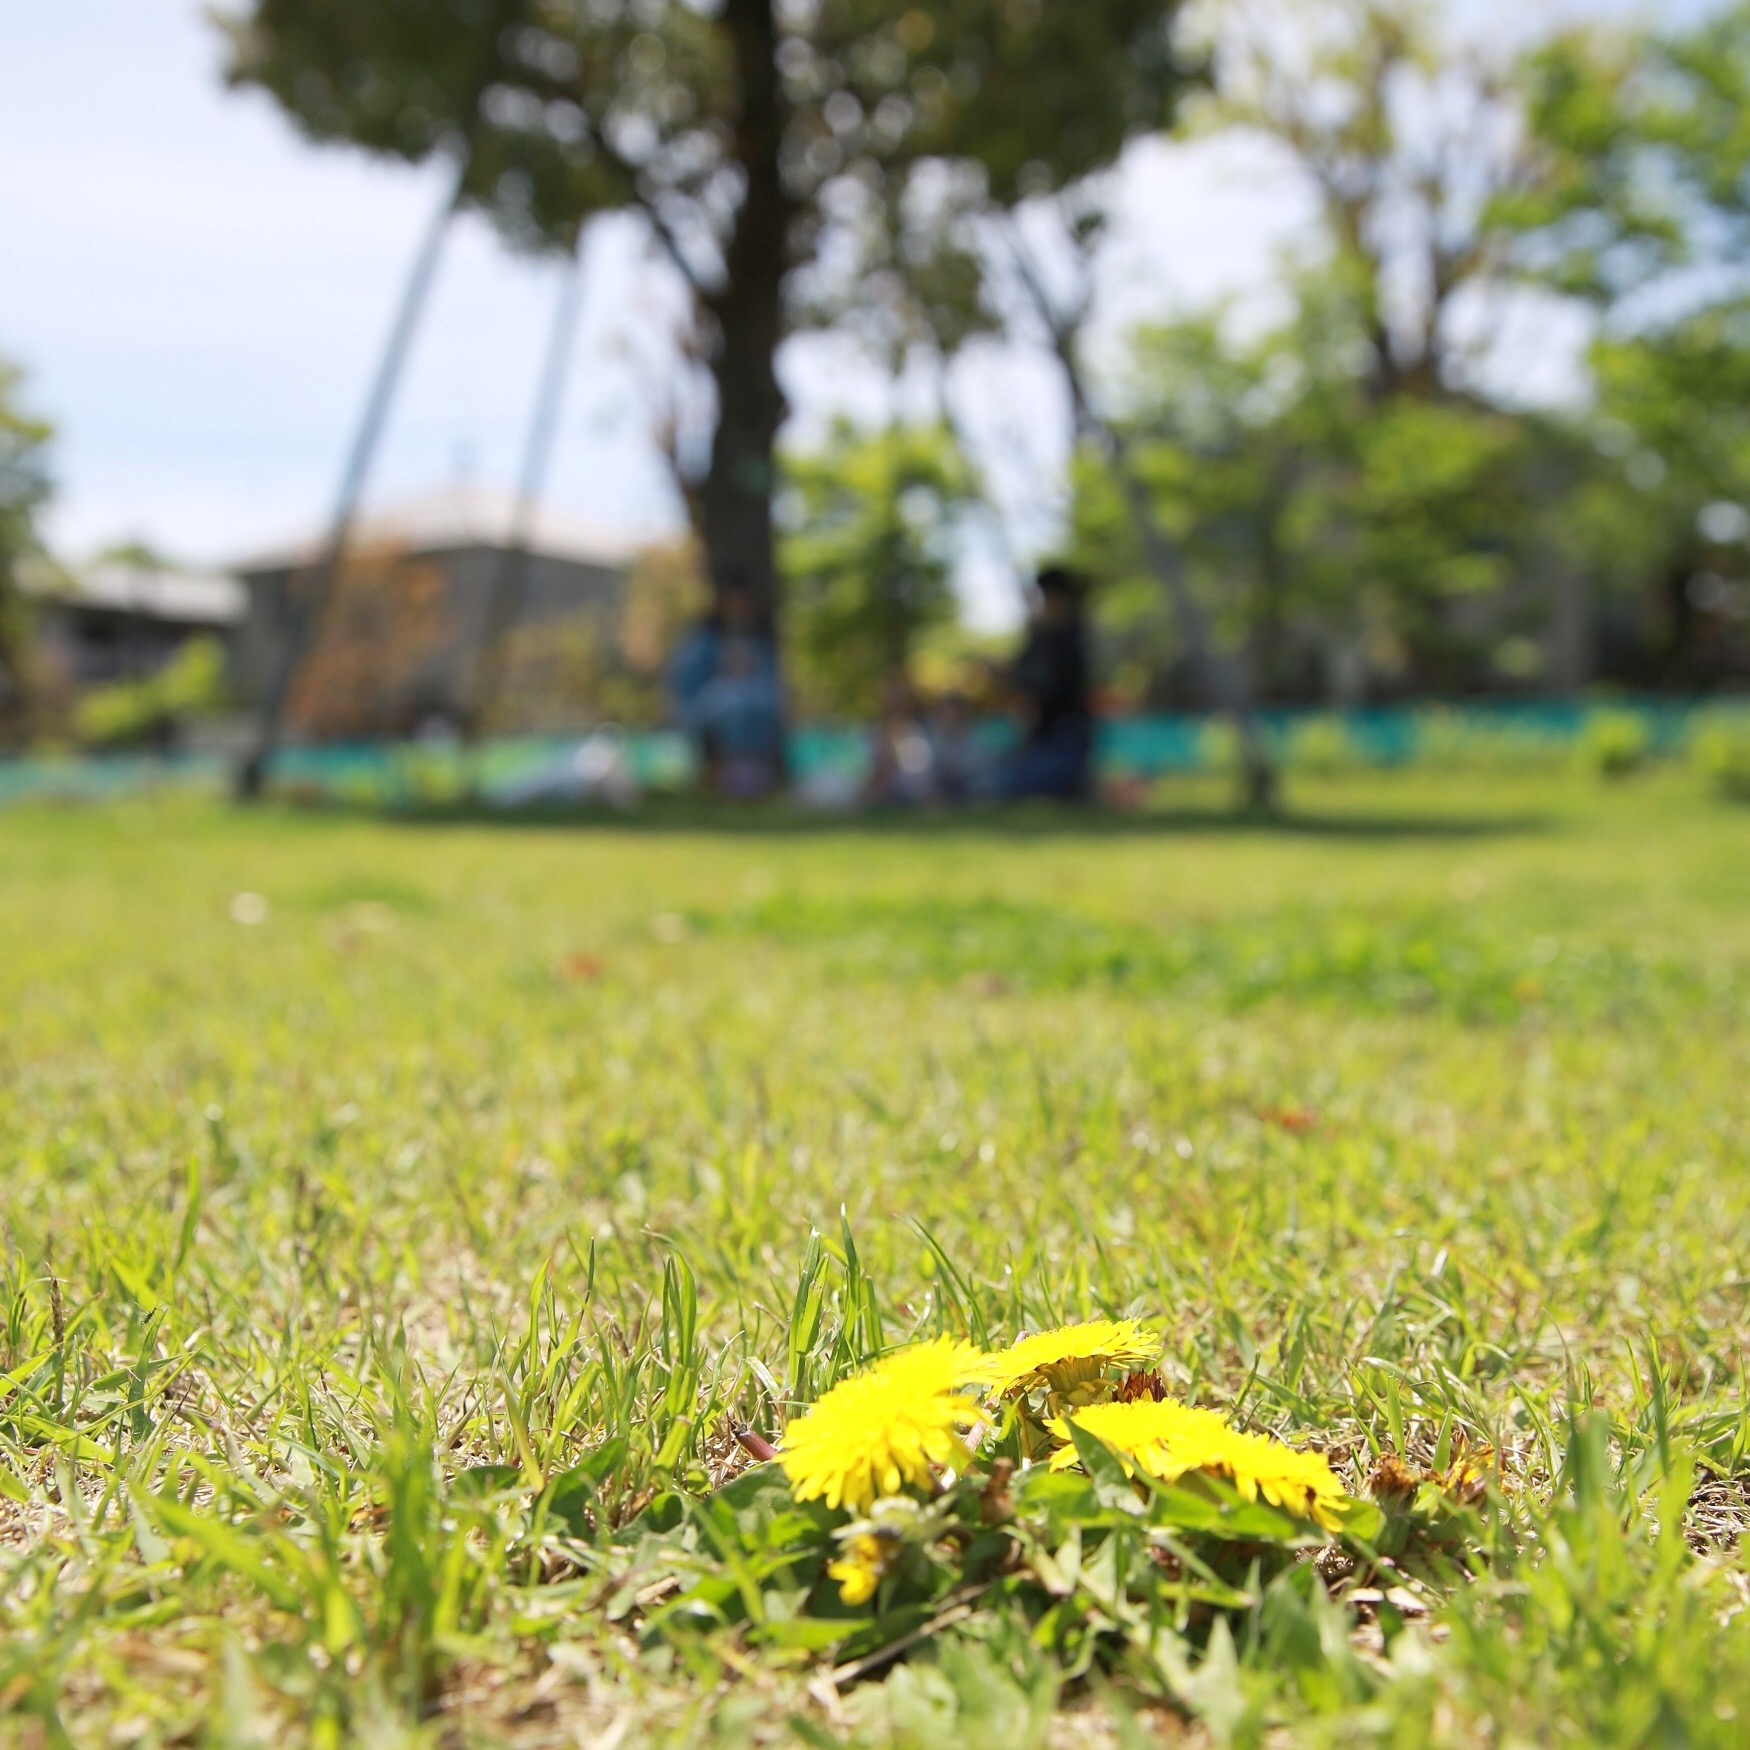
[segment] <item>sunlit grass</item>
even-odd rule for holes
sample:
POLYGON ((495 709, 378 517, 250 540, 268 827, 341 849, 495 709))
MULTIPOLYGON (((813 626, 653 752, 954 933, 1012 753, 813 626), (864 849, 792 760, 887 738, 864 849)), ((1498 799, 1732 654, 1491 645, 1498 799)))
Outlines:
POLYGON ((1633 781, 1356 779, 1303 790, 1291 828, 1226 830, 1191 795, 1113 831, 1048 814, 876 830, 767 818, 530 829, 227 813, 186 804, 0 818, 0 1741, 497 1741, 740 1742, 822 1731, 892 1742, 998 1742, 1167 1726, 1250 1743, 1273 1723, 1310 1742, 1740 1743, 1750 1647, 1736 1530, 1748 1515, 1750 816, 1677 777, 1633 781), (639 1568, 614 1528, 710 1490, 738 1462, 729 1413, 774 1436, 789 1410, 886 1345, 941 1331, 992 1342, 1073 1317, 1135 1314, 1160 1322, 1176 1391, 1323 1450, 1357 1490, 1382 1450, 1428 1464, 1458 1440, 1502 1453, 1509 1482, 1483 1576, 1410 1611, 1243 1623, 1195 1668, 1084 1680, 1029 1651, 1016 1623, 978 1616, 878 1681, 823 1692, 808 1654, 731 1636, 643 1645, 639 1568))

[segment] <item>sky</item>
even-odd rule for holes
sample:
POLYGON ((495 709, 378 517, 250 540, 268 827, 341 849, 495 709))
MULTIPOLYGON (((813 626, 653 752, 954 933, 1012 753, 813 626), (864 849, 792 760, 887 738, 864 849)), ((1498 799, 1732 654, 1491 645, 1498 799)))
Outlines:
MULTIPOLYGON (((192 563, 225 564, 320 526, 408 264, 442 194, 440 171, 396 166, 301 141, 266 96, 224 88, 219 38, 199 0, 0 0, 0 353, 27 371, 26 405, 56 425, 50 542, 66 558, 134 539, 192 563)), ((479 219, 454 227, 368 492, 380 504, 460 481, 507 486, 513 481, 559 275, 555 263, 511 256, 479 219)), ((655 536, 679 526, 680 510, 650 429, 665 345, 649 314, 667 303, 663 274, 629 222, 592 232, 579 332, 546 496, 611 528, 655 536)), ((1307 218, 1304 193, 1244 142, 1209 142, 1138 151, 1126 171, 1117 260, 1125 311, 1183 309, 1258 286, 1307 218)), ((1028 498, 1059 448, 1050 369, 1040 360, 987 358, 969 368, 959 388, 1013 498, 1028 498)), ((786 388, 803 431, 837 411, 874 413, 887 393, 879 377, 829 341, 794 343, 782 361, 786 388)), ((1012 617, 1018 596, 990 556, 963 579, 974 620, 994 625, 1012 617)), ((1586 11, 1623 10, 1614 0, 1567 0, 1586 11)))

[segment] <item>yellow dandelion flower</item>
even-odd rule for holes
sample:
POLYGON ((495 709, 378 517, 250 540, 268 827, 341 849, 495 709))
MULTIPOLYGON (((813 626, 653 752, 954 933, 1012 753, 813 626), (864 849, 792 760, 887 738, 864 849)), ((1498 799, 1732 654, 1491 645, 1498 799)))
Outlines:
POLYGON ((1065 1443, 1052 1459, 1052 1469, 1069 1469, 1079 1462, 1069 1431, 1070 1420, 1095 1436, 1116 1455, 1130 1476, 1140 1471, 1163 1482, 1173 1482, 1188 1471, 1200 1469, 1223 1448, 1230 1428, 1217 1412, 1190 1407, 1175 1400, 1139 1400, 1090 1405, 1049 1423, 1052 1434, 1065 1443))
POLYGON ((865 1603, 873 1596, 889 1564, 891 1552, 889 1541, 872 1534, 860 1534, 848 1540, 843 1556, 826 1567, 827 1575, 840 1582, 841 1598, 846 1605, 855 1606, 865 1603))
POLYGON ((1103 1382, 1107 1368, 1120 1365, 1128 1368, 1159 1359, 1161 1339, 1135 1319, 1117 1321, 1102 1319, 1062 1327, 1024 1338, 1009 1349, 987 1357, 985 1375, 996 1395, 1005 1396, 1023 1392, 1043 1383, 1059 1398, 1072 1398, 1103 1382))
POLYGON ((866 1512, 877 1498, 930 1487, 934 1467, 962 1466, 971 1458, 964 1436, 984 1420, 976 1399, 960 1390, 965 1381, 982 1377, 981 1352, 961 1340, 941 1338, 902 1349, 832 1388, 786 1430, 779 1458, 797 1501, 822 1500, 830 1508, 866 1512))
MULTIPOLYGON (((1264 1500, 1302 1518, 1310 1518, 1329 1530, 1339 1528, 1347 1495, 1322 1455, 1294 1450, 1271 1438, 1232 1429, 1219 1414, 1172 1401, 1095 1404, 1073 1412, 1072 1420, 1111 1449, 1131 1476, 1140 1472, 1169 1484, 1194 1471, 1226 1477, 1246 1501, 1264 1500)), ((1053 1468, 1067 1468, 1078 1462, 1073 1445, 1066 1445, 1052 1460, 1053 1468)), ((1068 1422, 1061 1417, 1051 1424, 1052 1432, 1065 1442, 1070 1441, 1068 1422)))

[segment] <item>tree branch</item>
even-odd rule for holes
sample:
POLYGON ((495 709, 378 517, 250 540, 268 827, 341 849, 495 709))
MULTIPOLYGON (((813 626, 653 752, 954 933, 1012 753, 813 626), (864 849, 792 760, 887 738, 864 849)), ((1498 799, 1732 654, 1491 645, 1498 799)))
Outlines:
POLYGON ((675 231, 650 194, 644 189, 639 168, 613 145, 602 126, 590 128, 589 138, 594 148, 622 178, 633 204, 646 220, 660 247, 696 297, 703 303, 709 300, 714 293, 687 256, 675 231))

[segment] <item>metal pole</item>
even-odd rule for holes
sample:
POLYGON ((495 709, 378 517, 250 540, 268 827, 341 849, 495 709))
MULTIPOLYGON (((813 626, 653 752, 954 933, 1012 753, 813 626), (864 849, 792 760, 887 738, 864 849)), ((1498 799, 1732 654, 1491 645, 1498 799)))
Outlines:
POLYGON ((466 714, 466 730, 470 740, 477 737, 502 685, 506 641, 521 615, 527 588, 528 562, 536 531, 534 526, 557 429, 582 292, 587 230, 580 228, 575 246, 569 256, 554 311, 524 451, 510 529, 494 575, 478 650, 477 677, 466 714))
POLYGON ((310 572, 309 594, 303 602, 295 600, 289 578, 285 606, 287 623, 277 662, 263 698, 256 742, 237 770, 234 793, 239 800, 256 800, 262 792, 268 767, 281 742, 286 701, 293 681, 314 643, 342 561, 371 464, 440 257, 442 243, 462 195, 469 161, 465 153, 457 164, 454 179, 422 240, 345 465, 325 548, 310 572))

